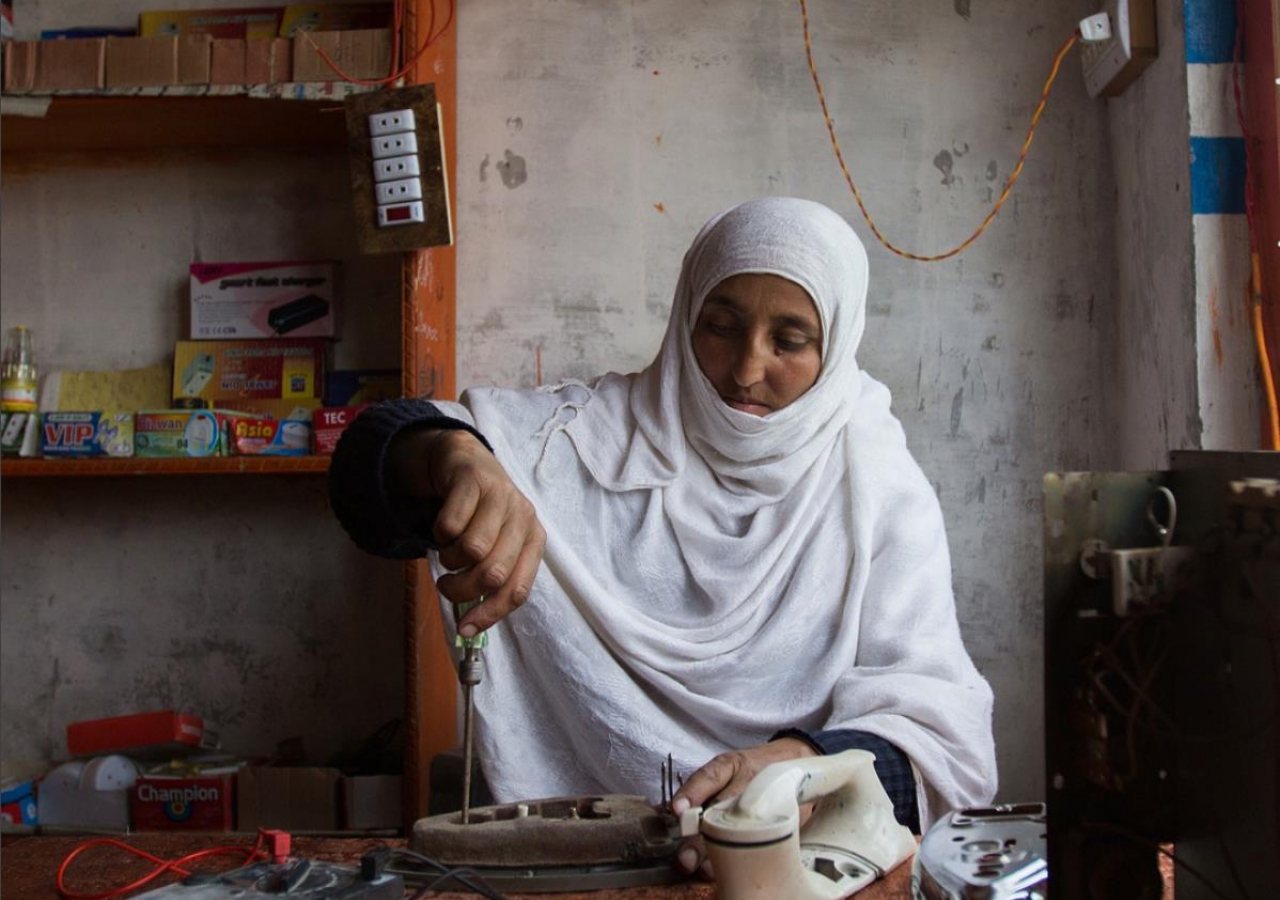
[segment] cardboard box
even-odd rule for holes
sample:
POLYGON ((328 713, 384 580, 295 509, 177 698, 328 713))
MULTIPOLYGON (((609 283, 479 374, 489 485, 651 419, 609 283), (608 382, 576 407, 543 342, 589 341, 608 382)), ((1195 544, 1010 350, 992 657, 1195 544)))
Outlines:
POLYGON ((402 394, 402 372, 398 369, 361 369, 357 370, 336 370, 327 374, 324 396, 326 406, 340 407, 349 406, 360 406, 375 402, 400 398, 402 394))
POLYGON ((342 434, 364 407, 360 406, 350 406, 346 407, 326 407, 313 411, 313 443, 314 453, 321 455, 332 455, 342 434))
POLYGON ((340 829, 340 771, 332 768, 309 768, 247 767, 240 770, 237 789, 238 805, 237 830, 253 832, 261 828, 277 828, 293 831, 334 831, 340 829))
POLYGON ((228 422, 226 435, 229 455, 303 456, 309 454, 311 443, 311 424, 309 413, 306 419, 300 420, 296 418, 276 419, 254 416, 236 418, 228 422))
POLYGON ((246 40, 238 38, 216 38, 212 40, 210 84, 239 85, 249 83, 246 77, 246 40))
POLYGON ((228 9, 211 9, 152 11, 141 13, 139 17, 139 32, 140 36, 204 34, 217 38, 271 37, 278 35, 284 11, 280 6, 228 9))
POLYGON ((234 805, 236 789, 235 775, 211 775, 193 777, 141 776, 130 791, 130 805, 133 828, 139 831, 173 830, 230 831, 235 827, 234 805))
POLYGON ((326 350, 326 342, 319 339, 291 340, 280 339, 248 341, 179 341, 175 347, 173 393, 174 399, 201 398, 212 407, 222 406, 216 401, 267 400, 318 400, 322 395, 326 350))
POLYGON ((3 90, 10 92, 30 91, 35 88, 37 62, 39 50, 39 41, 9 41, 3 47, 3 90))
POLYGON ((297 38, 297 30, 328 31, 390 28, 393 23, 392 18, 393 8, 391 3, 381 2, 331 3, 310 3, 290 4, 285 8, 279 34, 285 37, 297 38))
POLYGON ((0 455, 7 456, 34 457, 39 454, 40 438, 40 418, 38 413, 0 412, 0 455))
POLYGON ((351 78, 383 78, 389 74, 391 65, 391 32, 385 28, 347 31, 299 31, 294 42, 293 80, 297 82, 334 81, 341 78, 319 54, 318 50, 324 50, 341 71, 351 78))
POLYGON ((0 790, 0 822, 12 825, 36 825, 38 820, 33 779, 27 778, 5 783, 0 790))
POLYGON ((251 38, 246 41, 245 66, 245 84, 268 84, 290 82, 292 75, 293 42, 286 38, 275 38, 261 39, 251 38))
POLYGON ((194 410, 162 410, 140 411, 134 416, 135 432, 134 439, 135 455, 140 458, 202 458, 226 455, 225 433, 228 421, 241 414, 223 410, 198 409, 194 410))
POLYGON ((229 415, 244 414, 278 420, 305 420, 324 404, 320 398, 292 398, 290 399, 226 399, 217 401, 219 409, 229 415))
POLYGON ((39 42, 34 87, 38 90, 79 89, 94 89, 103 87, 105 78, 106 38, 90 39, 69 39, 39 42))
POLYGON ((400 776, 390 775, 375 775, 371 776, 350 776, 343 779, 344 811, 344 827, 348 830, 375 830, 398 829, 403 825, 402 780, 400 776))
POLYGON ((218 263, 193 263, 190 267, 190 335, 193 340, 251 339, 258 338, 337 338, 338 268, 336 262, 312 262, 218 263))
POLYGON ((128 412, 95 411, 91 412, 50 412, 43 414, 41 432, 41 456, 49 458, 132 457, 134 450, 134 415, 128 412))
POLYGON ((178 43, 176 37, 108 37, 106 41, 106 87, 166 86, 176 84, 178 80, 178 43))
POLYGON ((217 736, 205 727, 204 721, 199 715, 171 710, 163 710, 70 723, 66 729, 67 748, 70 756, 89 756, 114 753, 125 753, 137 757, 170 754, 175 751, 184 751, 217 746, 217 736))
POLYGON ((211 69, 211 50, 212 38, 206 34, 191 34, 177 36, 178 60, 177 83, 184 85, 210 83, 211 69))

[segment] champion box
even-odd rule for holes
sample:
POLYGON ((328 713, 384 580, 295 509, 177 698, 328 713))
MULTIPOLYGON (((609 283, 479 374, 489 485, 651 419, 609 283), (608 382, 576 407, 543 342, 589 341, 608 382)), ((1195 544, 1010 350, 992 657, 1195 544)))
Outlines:
POLYGON ((142 776, 138 779, 131 793, 131 808, 133 827, 140 831, 171 830, 232 831, 235 824, 234 812, 235 776, 228 774, 213 776, 181 777, 142 776))

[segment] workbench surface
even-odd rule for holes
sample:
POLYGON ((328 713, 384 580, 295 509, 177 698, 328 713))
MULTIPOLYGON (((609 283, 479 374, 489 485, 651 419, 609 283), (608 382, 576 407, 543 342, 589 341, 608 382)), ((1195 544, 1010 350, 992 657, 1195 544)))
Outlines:
MULTIPOLYGON (((60 900, 54 884, 58 868, 70 852, 90 838, 65 836, 5 837, 0 855, 0 894, 7 900, 60 900)), ((71 864, 65 885, 74 892, 95 893, 112 889, 143 876, 152 865, 119 849, 96 847, 71 864)), ((509 894, 522 900, 715 900, 715 888, 710 884, 691 883, 681 885, 561 894, 509 894)), ((229 845, 249 847, 251 839, 243 835, 191 835, 151 833, 127 836, 122 841, 164 859, 176 858, 201 849, 229 845)), ((404 840, 340 839, 295 837, 293 855, 335 862, 356 863, 362 853, 379 843, 403 847, 404 840)), ((910 900, 910 864, 900 866, 884 880, 857 894, 858 900, 910 900)), ((476 894, 443 892, 428 895, 443 900, 475 900, 476 894)), ((234 858, 224 856, 223 862, 210 868, 234 868, 234 858)), ((156 888, 174 881, 163 877, 152 883, 156 888)))

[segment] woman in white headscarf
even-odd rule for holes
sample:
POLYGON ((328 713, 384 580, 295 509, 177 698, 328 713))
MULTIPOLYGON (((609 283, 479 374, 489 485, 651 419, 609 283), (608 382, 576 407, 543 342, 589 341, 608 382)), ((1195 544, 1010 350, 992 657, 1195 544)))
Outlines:
POLYGON ((840 216, 815 202, 771 197, 736 206, 704 225, 685 257, 664 341, 654 362, 642 372, 536 390, 471 389, 456 404, 407 400, 371 408, 344 434, 330 472, 333 506, 357 544, 398 559, 432 554, 442 597, 455 603, 487 597, 457 622, 464 635, 492 627, 484 680, 475 693, 480 758, 487 781, 498 801, 601 792, 655 795, 660 764, 671 752, 678 771, 691 772, 674 806, 733 796, 769 761, 860 746, 871 749, 900 819, 918 830, 947 809, 991 802, 996 782, 991 726, 991 692, 963 648, 956 619, 943 521, 934 493, 909 453, 886 388, 858 368, 855 353, 864 329, 868 263, 860 241, 840 216))

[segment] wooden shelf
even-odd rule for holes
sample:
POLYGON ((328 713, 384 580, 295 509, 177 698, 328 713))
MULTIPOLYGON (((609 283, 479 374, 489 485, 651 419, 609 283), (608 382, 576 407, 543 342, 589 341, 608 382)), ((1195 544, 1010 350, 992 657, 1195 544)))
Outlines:
POLYGON ((305 85, 270 85, 271 91, 259 93, 152 94, 99 92, 95 93, 3 95, 1 146, 5 154, 25 152, 243 148, 344 149, 347 141, 343 109, 344 96, 363 90, 347 84, 318 83, 305 85))
POLYGON ((109 458, 87 459, 5 459, 0 462, 0 478, 21 477, 84 477, 107 476, 204 475, 322 474, 328 471, 330 456, 284 457, 262 456, 237 456, 212 458, 109 458))

